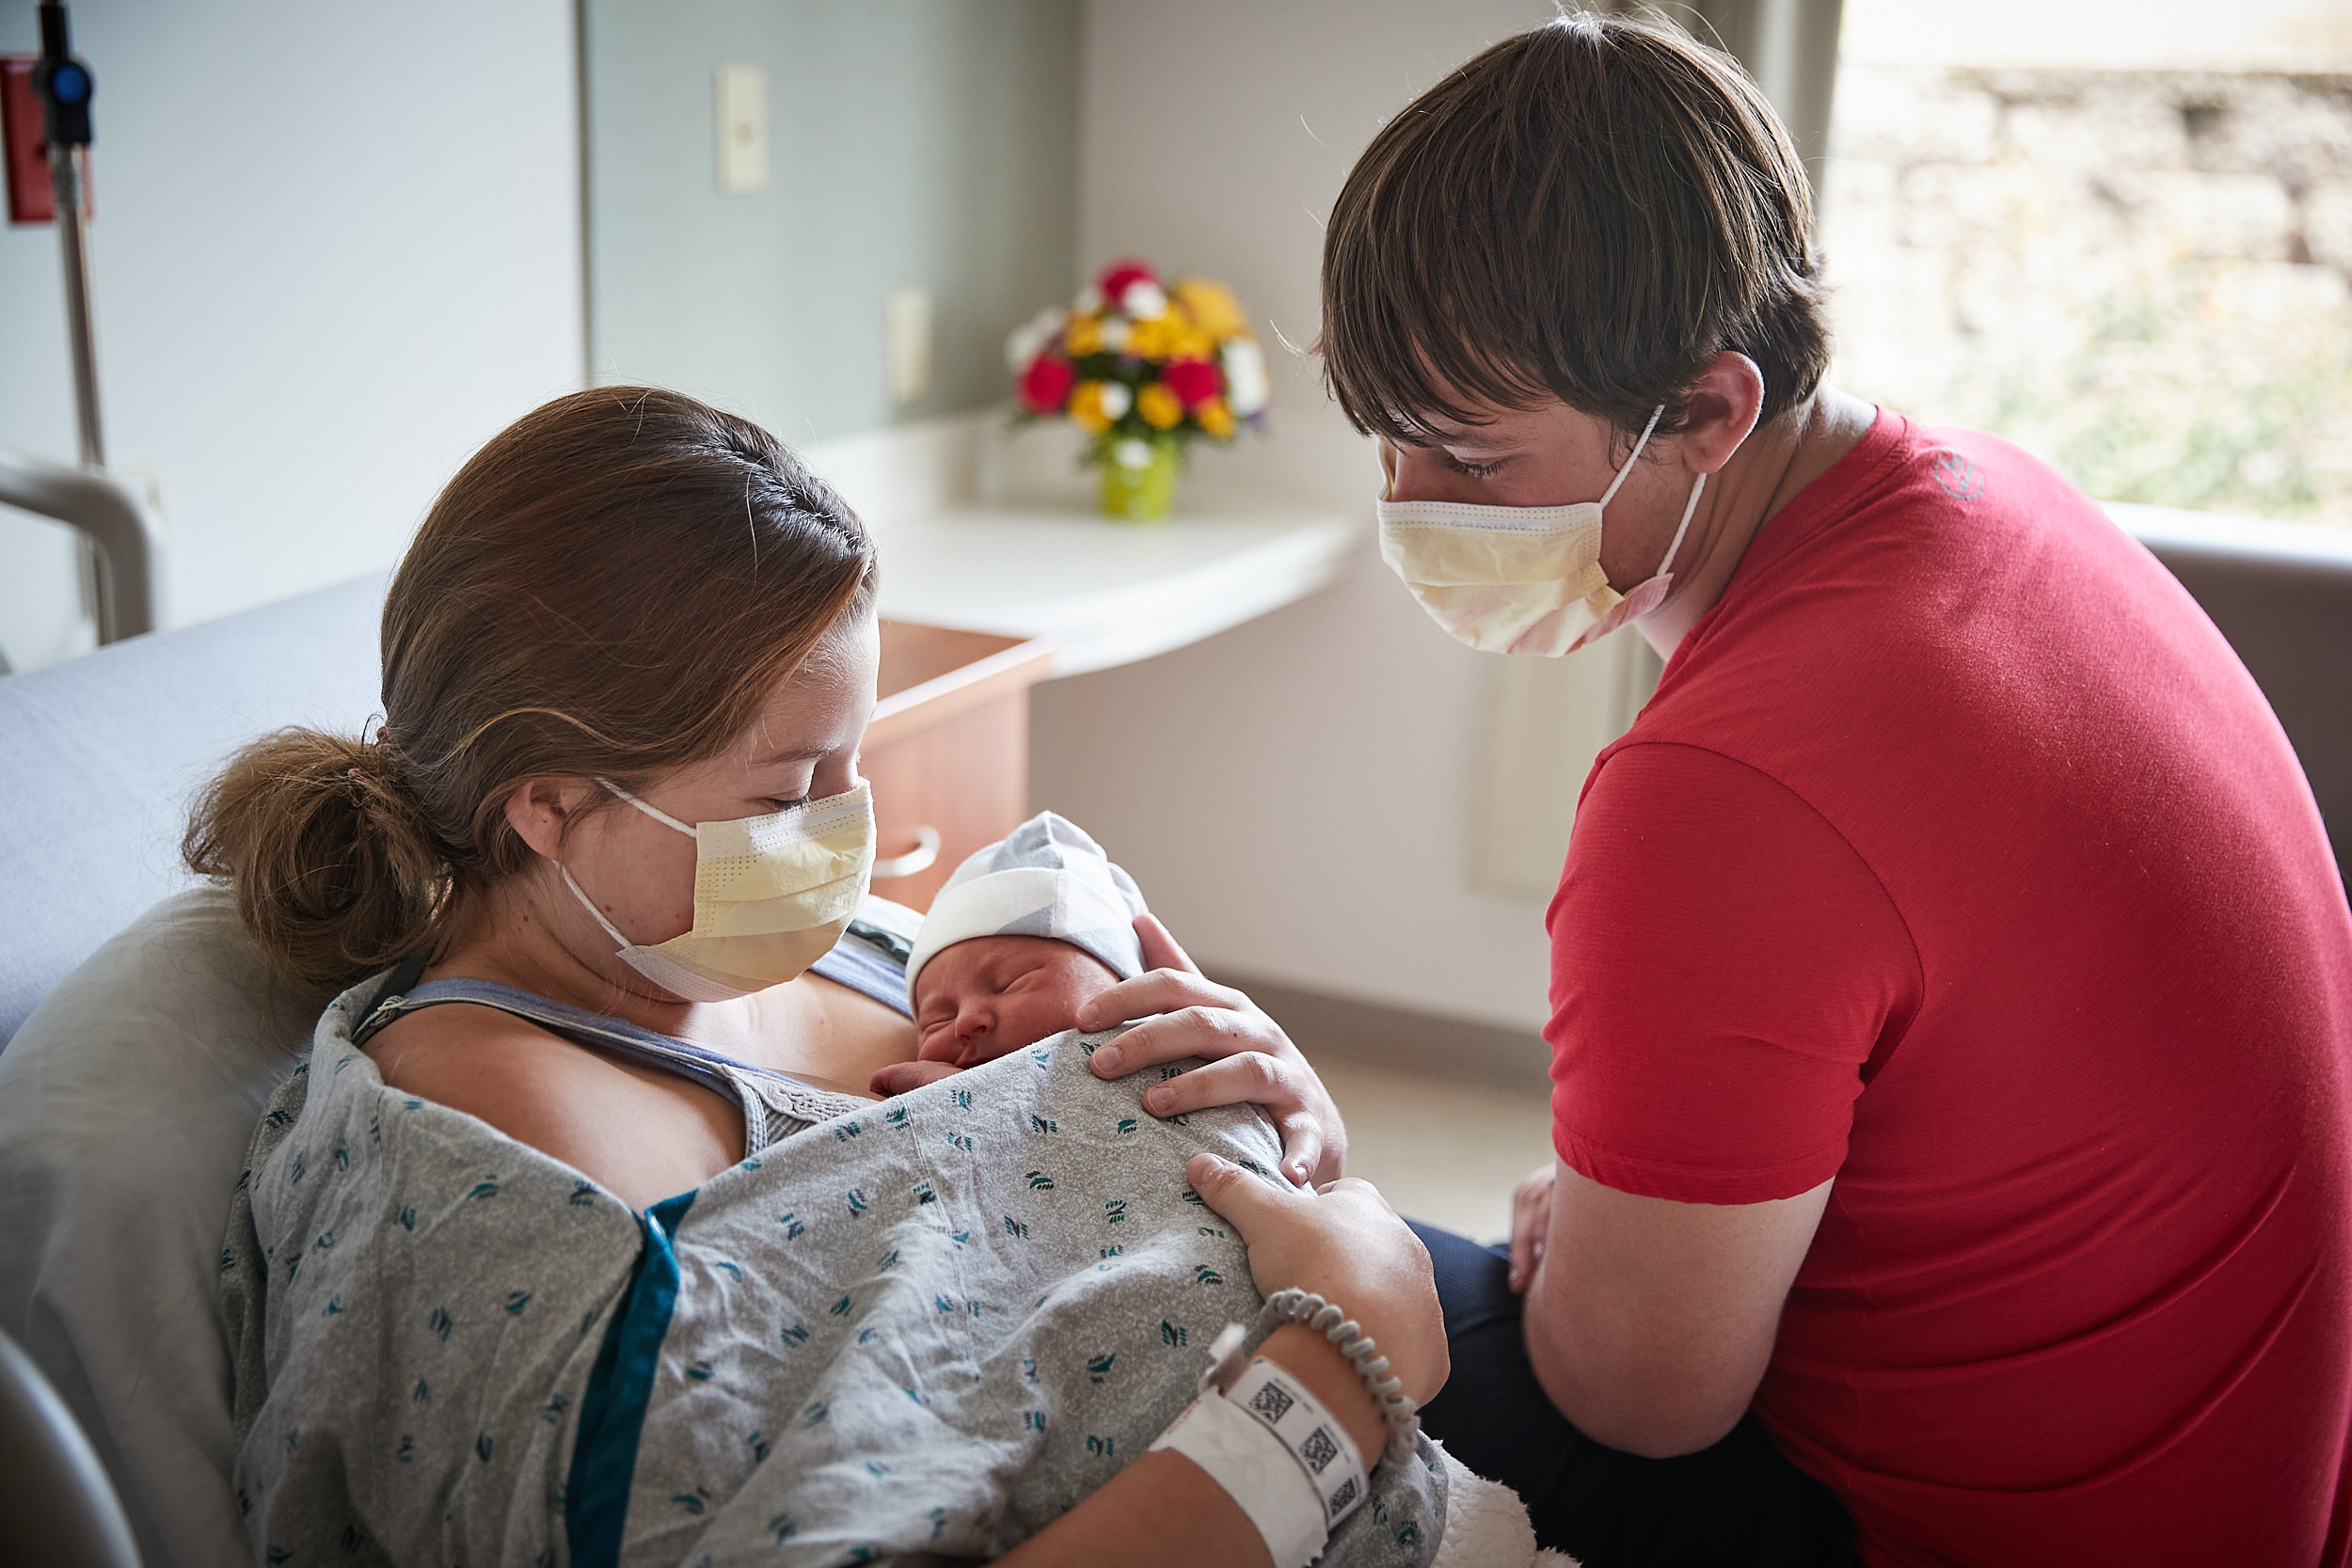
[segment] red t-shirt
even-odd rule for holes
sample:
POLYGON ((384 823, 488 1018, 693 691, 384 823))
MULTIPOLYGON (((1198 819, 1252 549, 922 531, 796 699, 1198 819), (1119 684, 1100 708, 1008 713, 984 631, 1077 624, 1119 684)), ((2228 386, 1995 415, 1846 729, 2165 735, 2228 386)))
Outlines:
POLYGON ((2352 916, 2308 785, 2266 703, 2220 635, 2162 566, 2052 471, 1998 439, 1882 416, 1864 441, 1761 529, 1724 594, 1669 660, 1655 697, 1585 782, 1562 885, 1551 907, 1555 1147, 1568 1165, 1617 1190, 1678 1201, 1746 1205, 1836 1181, 1754 1406, 1788 1456, 1845 1498, 1871 1564, 2344 1563, 2352 1386, 2352 916))

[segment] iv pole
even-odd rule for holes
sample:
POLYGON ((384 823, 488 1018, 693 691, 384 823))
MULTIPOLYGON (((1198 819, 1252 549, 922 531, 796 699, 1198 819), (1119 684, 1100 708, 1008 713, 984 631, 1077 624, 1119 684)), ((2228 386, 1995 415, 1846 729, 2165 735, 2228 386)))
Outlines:
POLYGON ((67 8, 61 0, 41 0, 38 8, 42 54, 32 74, 32 87, 43 104, 46 145, 63 257, 79 440, 80 468, 71 468, 0 449, 0 503, 66 523, 83 533, 87 545, 100 643, 108 643, 155 629, 157 528, 148 509, 129 489, 106 476, 97 386, 85 200, 87 150, 92 139, 90 103, 95 86, 87 66, 72 55, 67 8))
POLYGON ((42 55, 32 75, 32 86, 43 103, 47 150, 65 277, 81 461, 86 469, 103 470, 105 462, 98 399, 84 192, 87 151, 92 138, 90 106, 94 85, 88 67, 72 56, 68 15, 62 0, 41 0, 38 7, 42 55))

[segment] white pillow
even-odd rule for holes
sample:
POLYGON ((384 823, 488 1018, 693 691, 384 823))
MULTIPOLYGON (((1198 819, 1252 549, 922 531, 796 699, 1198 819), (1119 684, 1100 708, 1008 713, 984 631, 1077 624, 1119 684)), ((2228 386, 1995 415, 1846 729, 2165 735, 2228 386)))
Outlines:
POLYGON ((216 1281, 228 1211, 252 1132, 269 1095, 300 1058, 324 1003, 272 982, 225 889, 204 886, 165 899, 93 954, 37 1007, 0 1054, 0 1326, 21 1342, 70 1404, 112 1474, 150 1568, 201 1568, 250 1560, 233 1496, 229 1352, 217 1305, 216 1281))

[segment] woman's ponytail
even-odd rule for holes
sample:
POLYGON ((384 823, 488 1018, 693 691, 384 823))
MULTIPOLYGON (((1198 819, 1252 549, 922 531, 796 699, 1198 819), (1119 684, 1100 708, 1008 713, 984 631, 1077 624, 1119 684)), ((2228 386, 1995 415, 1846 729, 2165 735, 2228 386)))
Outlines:
POLYGON ((183 860, 198 874, 232 882, 241 920, 277 974, 308 989, 332 990, 427 945, 448 900, 450 860, 423 808, 400 777, 400 763, 382 737, 373 743, 292 727, 263 737, 237 752, 196 803, 183 845, 183 860))

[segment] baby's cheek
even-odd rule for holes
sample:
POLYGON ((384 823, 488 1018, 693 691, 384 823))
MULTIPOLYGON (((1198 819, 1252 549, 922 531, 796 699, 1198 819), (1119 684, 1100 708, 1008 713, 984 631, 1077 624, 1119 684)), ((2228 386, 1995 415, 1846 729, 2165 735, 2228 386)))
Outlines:
POLYGON ((962 1049, 956 1038, 952 1023, 933 1026, 921 1032, 917 1061, 955 1064, 962 1049))

